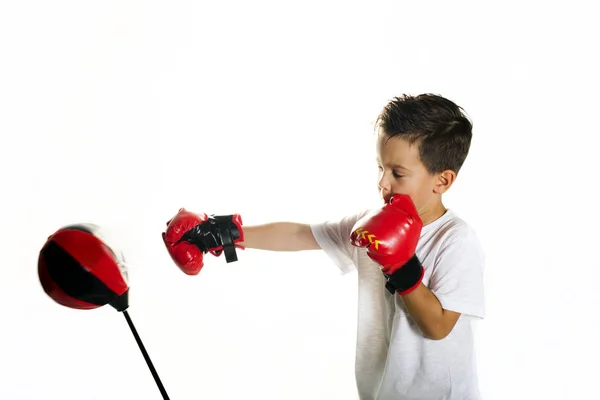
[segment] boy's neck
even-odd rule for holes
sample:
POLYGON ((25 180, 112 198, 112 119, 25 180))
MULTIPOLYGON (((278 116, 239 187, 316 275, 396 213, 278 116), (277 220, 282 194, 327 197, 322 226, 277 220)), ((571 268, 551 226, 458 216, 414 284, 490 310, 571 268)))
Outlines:
POLYGON ((444 215, 447 210, 447 208, 440 202, 432 205, 422 210, 419 214, 424 226, 429 224, 435 221, 444 215))

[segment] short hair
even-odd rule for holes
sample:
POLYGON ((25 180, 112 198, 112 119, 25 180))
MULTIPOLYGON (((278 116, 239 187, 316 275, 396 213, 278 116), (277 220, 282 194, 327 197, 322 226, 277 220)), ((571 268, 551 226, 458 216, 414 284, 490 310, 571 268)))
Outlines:
POLYGON ((453 102, 441 96, 433 94, 423 94, 412 96, 404 94, 389 101, 378 116, 375 123, 377 130, 385 134, 388 138, 400 138, 419 146, 419 158, 431 175, 449 169, 458 174, 469 152, 472 136, 472 123, 468 118, 464 110, 453 102))

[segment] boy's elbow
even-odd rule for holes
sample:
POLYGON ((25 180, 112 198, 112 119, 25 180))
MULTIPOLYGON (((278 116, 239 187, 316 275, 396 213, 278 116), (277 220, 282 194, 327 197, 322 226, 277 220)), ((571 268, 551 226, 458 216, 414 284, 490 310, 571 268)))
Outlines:
POLYGON ((423 332, 428 339, 433 340, 443 340, 451 333, 455 326, 460 316, 460 313, 444 310, 442 317, 433 323, 423 332))
POLYGON ((443 324, 437 324, 427 328, 422 331, 422 332, 426 338, 437 341, 445 339, 451 332, 453 327, 444 326, 443 324))
POLYGON ((432 331, 425 334, 425 335, 428 339, 437 341, 445 339, 449 334, 450 333, 449 331, 441 330, 434 330, 432 331))

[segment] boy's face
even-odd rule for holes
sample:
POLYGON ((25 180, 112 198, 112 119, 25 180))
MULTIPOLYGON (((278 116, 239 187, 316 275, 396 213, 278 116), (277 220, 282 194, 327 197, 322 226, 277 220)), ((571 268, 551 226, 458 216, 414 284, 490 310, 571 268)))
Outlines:
POLYGON ((420 214, 428 214, 437 212, 441 204, 439 196, 445 190, 443 174, 430 174, 422 163, 419 156, 419 149, 417 144, 410 144, 405 140, 397 138, 391 138, 383 133, 379 133, 377 140, 377 159, 379 171, 378 181, 379 191, 383 200, 387 202, 392 194, 406 194, 410 196, 420 214))

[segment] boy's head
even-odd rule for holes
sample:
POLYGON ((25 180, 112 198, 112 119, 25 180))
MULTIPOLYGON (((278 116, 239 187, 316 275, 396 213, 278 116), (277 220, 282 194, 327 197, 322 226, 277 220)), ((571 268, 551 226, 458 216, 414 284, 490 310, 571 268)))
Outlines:
POLYGON ((382 197, 385 201, 393 194, 398 193, 410 195, 420 214, 429 215, 442 209, 441 195, 451 187, 469 152, 472 134, 472 125, 461 108, 451 101, 438 95, 422 94, 417 96, 405 95, 393 98, 383 109, 376 121, 377 139, 377 159, 379 170, 379 189, 382 197))

